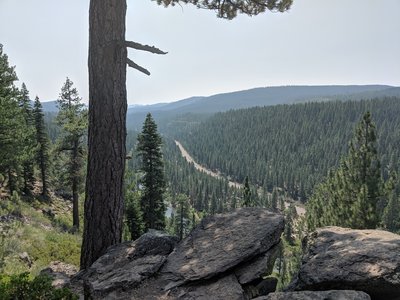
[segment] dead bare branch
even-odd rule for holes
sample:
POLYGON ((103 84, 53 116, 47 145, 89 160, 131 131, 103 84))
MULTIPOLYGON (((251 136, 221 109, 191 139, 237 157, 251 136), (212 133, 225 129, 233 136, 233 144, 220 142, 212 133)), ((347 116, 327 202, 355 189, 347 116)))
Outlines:
POLYGON ((153 46, 145 45, 136 42, 130 41, 125 41, 125 43, 126 47, 133 48, 133 49, 145 51, 150 52, 156 54, 161 54, 163 55, 168 53, 161 50, 160 49, 153 46))
POLYGON ((128 66, 138 70, 139 71, 147 75, 150 75, 150 72, 146 69, 138 65, 134 62, 128 58, 127 57, 127 62, 128 66))

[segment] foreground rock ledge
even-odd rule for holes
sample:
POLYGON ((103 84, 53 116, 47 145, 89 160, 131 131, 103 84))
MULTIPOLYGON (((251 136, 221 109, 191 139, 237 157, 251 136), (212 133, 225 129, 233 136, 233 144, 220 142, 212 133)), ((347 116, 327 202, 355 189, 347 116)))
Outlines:
POLYGON ((270 272, 276 255, 277 246, 284 228, 284 219, 282 215, 273 213, 267 210, 258 208, 241 208, 229 213, 207 217, 192 231, 190 235, 178 244, 173 251, 175 243, 174 238, 166 235, 149 233, 135 241, 113 246, 87 270, 78 274, 73 282, 78 283, 84 281, 86 293, 94 299, 227 299, 237 300, 248 299, 246 290, 259 285, 262 280, 262 276, 270 272))
POLYGON ((400 299, 400 236, 389 232, 377 230, 354 230, 337 227, 327 227, 318 230, 311 235, 307 243, 307 249, 297 278, 291 286, 290 290, 322 290, 347 289, 364 291, 370 295, 372 299, 400 299))

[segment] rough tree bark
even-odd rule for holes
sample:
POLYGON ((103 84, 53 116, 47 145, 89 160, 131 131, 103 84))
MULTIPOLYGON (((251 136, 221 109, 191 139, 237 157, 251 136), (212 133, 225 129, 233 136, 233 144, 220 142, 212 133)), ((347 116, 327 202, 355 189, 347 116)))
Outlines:
MULTIPOLYGON (((90 0, 89 21, 89 119, 88 142, 88 164, 86 186, 85 213, 85 219, 81 257, 81 269, 86 269, 112 245, 120 242, 122 233, 123 201, 123 179, 125 166, 126 116, 127 107, 126 96, 126 69, 127 65, 145 74, 150 75, 148 70, 127 58, 127 47, 156 54, 165 54, 167 53, 155 47, 125 40, 126 0, 90 0)), ((210 9, 218 11, 218 17, 232 19, 239 13, 250 15, 256 15, 267 10, 271 10, 283 12, 290 8, 293 0, 251 0, 247 1, 237 0, 226 1, 222 0, 209 1, 205 0, 158 0, 157 3, 167 6, 176 4, 180 2, 193 4, 200 8, 210 9)))
POLYGON ((78 159, 79 153, 79 138, 77 139, 75 138, 73 143, 72 156, 72 162, 73 166, 72 168, 73 174, 72 183, 73 205, 73 225, 75 229, 79 229, 80 224, 79 223, 79 196, 78 189, 79 185, 77 173, 79 172, 80 167, 77 161, 79 158, 78 159))
POLYGON ((88 164, 86 184, 85 219, 81 259, 81 269, 86 269, 112 245, 120 242, 122 230, 123 198, 123 178, 125 165, 126 117, 127 104, 126 97, 126 72, 127 50, 125 44, 125 30, 126 0, 91 0, 89 16, 89 113, 88 144, 88 164))

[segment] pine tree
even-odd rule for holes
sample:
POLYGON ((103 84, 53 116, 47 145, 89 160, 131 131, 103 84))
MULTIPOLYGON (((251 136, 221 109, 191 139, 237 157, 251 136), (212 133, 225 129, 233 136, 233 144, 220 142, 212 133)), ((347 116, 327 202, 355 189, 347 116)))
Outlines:
POLYGON ((34 120, 33 111, 30 101, 29 96, 29 92, 27 89, 25 84, 23 82, 18 99, 19 105, 22 111, 23 116, 25 121, 23 135, 22 137, 23 141, 22 164, 22 174, 24 183, 23 187, 23 191, 25 195, 30 195, 35 181, 34 174, 34 168, 36 148, 36 132, 34 124, 34 120))
POLYGON ((24 120, 22 112, 18 104, 18 98, 19 94, 14 82, 18 79, 14 69, 16 67, 9 66, 8 57, 3 51, 3 47, 0 43, 0 173, 2 176, 7 178, 8 186, 11 194, 18 189, 18 175, 20 172, 21 160, 24 140, 21 138, 24 131, 24 120))
POLYGON ((377 205, 383 195, 380 163, 377 152, 375 126, 372 121, 370 113, 366 112, 362 118, 355 131, 355 135, 350 143, 348 155, 342 160, 338 169, 334 172, 330 172, 326 181, 319 185, 310 199, 307 205, 307 222, 310 229, 321 226, 329 225, 333 225, 356 228, 376 228, 380 220, 380 216, 378 210, 377 205))
POLYGON ((126 203, 125 208, 126 220, 127 222, 131 240, 135 240, 140 237, 143 233, 144 228, 143 227, 142 213, 140 207, 140 194, 135 191, 131 189, 126 190, 125 201, 126 203))
POLYGON ((166 208, 163 199, 163 194, 165 190, 164 167, 163 158, 161 149, 162 141, 161 137, 157 131, 157 126, 149 112, 146 117, 142 131, 138 137, 138 144, 136 149, 139 157, 141 158, 141 164, 140 169, 144 174, 141 182, 143 186, 141 202, 141 208, 143 215, 144 227, 146 231, 149 229, 156 229, 161 230, 165 229, 165 214, 166 208))
POLYGON ((137 176, 133 171, 129 169, 129 164, 127 164, 128 167, 126 171, 125 178, 125 184, 126 188, 125 193, 125 218, 130 235, 130 240, 135 240, 142 235, 144 230, 143 217, 140 206, 140 202, 141 196, 140 191, 138 187, 138 183, 137 176))
POLYGON ((270 209, 273 211, 277 211, 278 209, 278 200, 279 196, 277 188, 275 188, 277 187, 273 188, 271 200, 271 205, 270 209))
POLYGON ((193 214, 191 217, 190 212, 189 200, 187 196, 183 194, 179 194, 176 198, 176 203, 178 204, 177 211, 175 218, 176 218, 175 224, 177 225, 176 232, 178 235, 180 240, 182 240, 189 232, 191 228, 190 223, 190 217, 194 218, 193 217, 193 214))
POLYGON ((44 122, 44 116, 41 104, 38 97, 36 96, 34 104, 34 108, 33 113, 35 123, 36 135, 37 148, 36 157, 36 162, 39 166, 42 184, 42 196, 46 198, 48 195, 48 182, 49 154, 48 156, 49 148, 49 144, 50 142, 46 130, 44 122))
POLYGON ((376 228, 380 220, 377 211, 377 204, 382 196, 382 183, 380 162, 377 151, 377 146, 376 129, 371 119, 371 115, 368 111, 364 115, 356 130, 355 136, 350 145, 349 156, 346 161, 348 173, 347 177, 349 186, 353 196, 358 195, 357 200, 353 209, 354 218, 353 223, 353 227, 358 228, 376 228))
POLYGON ((69 153, 68 166, 67 170, 68 174, 67 178, 71 186, 73 202, 73 226, 77 229, 79 229, 79 190, 82 185, 83 177, 82 171, 84 163, 83 161, 84 149, 84 139, 87 129, 87 111, 82 103, 76 88, 73 87, 73 83, 67 76, 67 78, 63 86, 58 100, 59 112, 57 116, 57 123, 62 127, 61 136, 59 140, 59 150, 64 151, 69 153))
POLYGON ((295 240, 293 235, 294 231, 294 227, 295 221, 298 218, 297 213, 295 205, 291 202, 288 208, 285 212, 285 223, 284 236, 287 242, 291 245, 293 245, 295 240))
POLYGON ((249 183, 249 179, 247 175, 245 178, 245 179, 243 191, 243 207, 250 207, 254 206, 254 204, 251 198, 251 192, 249 183))
POLYGON ((390 177, 385 185, 386 195, 387 193, 388 202, 383 212, 382 221, 382 225, 388 230, 392 232, 400 232, 400 194, 399 192, 400 188, 400 184, 396 174, 392 171, 390 177))

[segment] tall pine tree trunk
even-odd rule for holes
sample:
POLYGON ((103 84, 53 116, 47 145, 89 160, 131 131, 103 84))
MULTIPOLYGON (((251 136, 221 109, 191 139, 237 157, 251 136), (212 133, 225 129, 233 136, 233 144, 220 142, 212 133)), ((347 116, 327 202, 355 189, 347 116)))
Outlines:
POLYGON ((73 146, 72 157, 72 183, 73 205, 73 226, 77 229, 79 229, 79 196, 78 192, 79 182, 79 170, 80 168, 78 160, 79 160, 79 139, 75 139, 73 146))
POLYGON ((86 269, 112 245, 120 242, 122 233, 123 201, 123 179, 126 151, 125 147, 126 135, 126 112, 127 108, 126 95, 126 67, 127 51, 124 44, 125 38, 125 28, 126 0, 91 0, 89 16, 89 118, 88 141, 88 164, 86 186, 85 213, 85 219, 82 250, 81 255, 81 269, 86 269))

